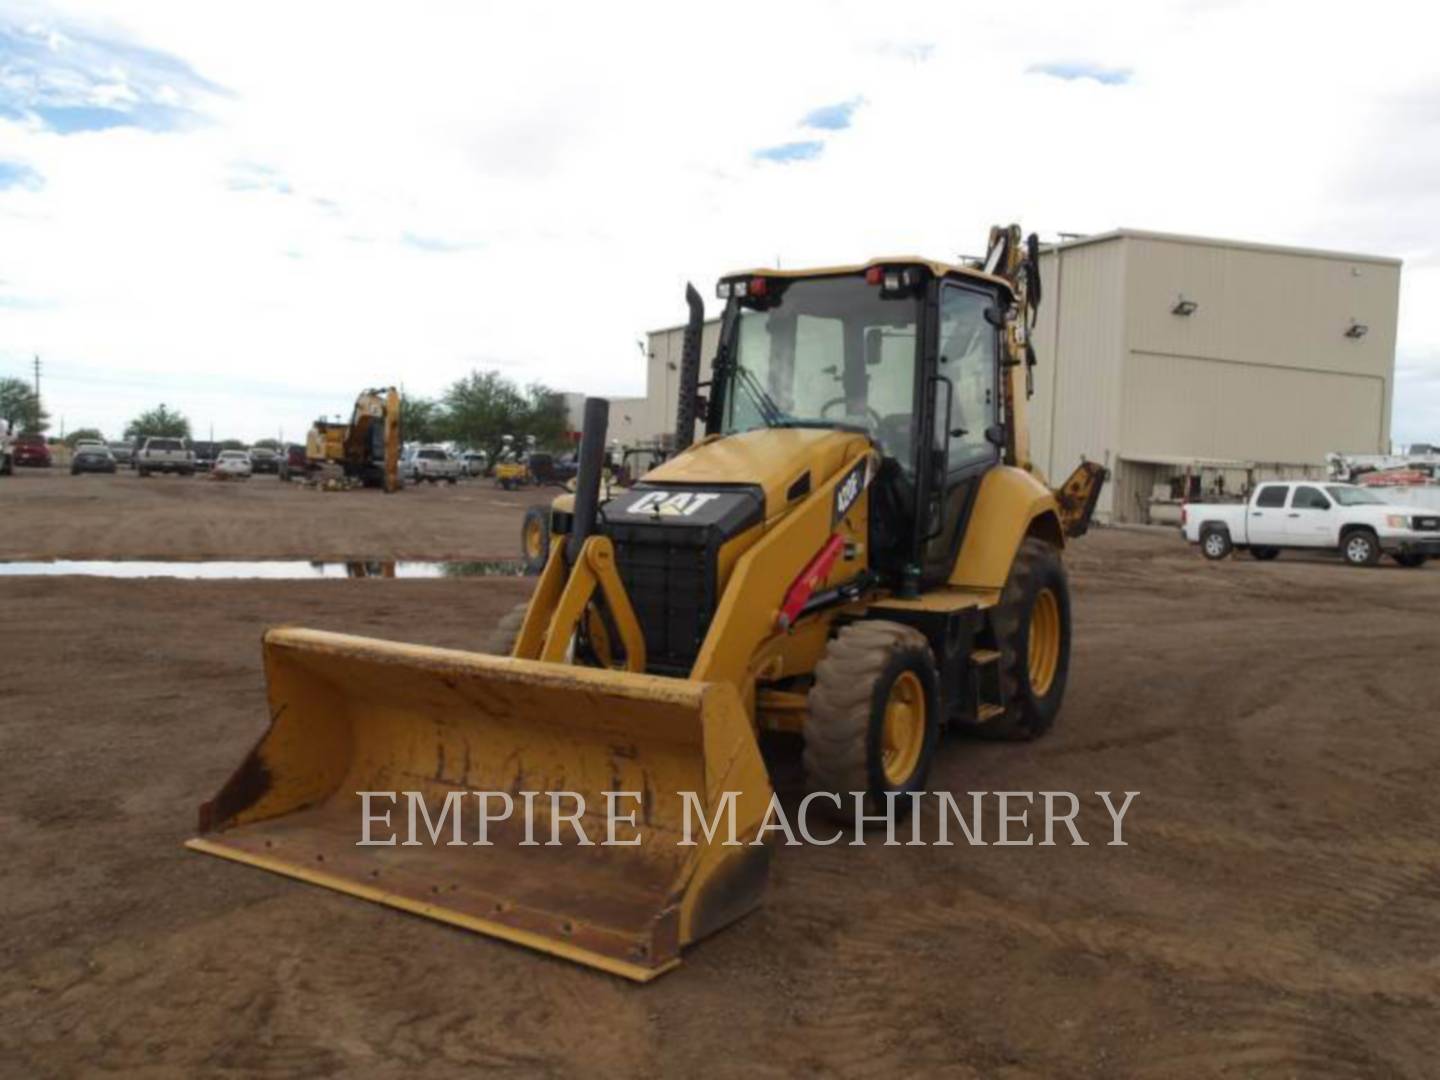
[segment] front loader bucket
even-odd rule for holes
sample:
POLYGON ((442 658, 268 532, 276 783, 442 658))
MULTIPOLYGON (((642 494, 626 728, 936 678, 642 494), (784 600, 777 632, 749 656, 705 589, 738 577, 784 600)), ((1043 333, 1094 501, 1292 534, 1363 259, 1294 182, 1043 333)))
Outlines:
POLYGON ((310 630, 282 629, 265 634, 264 651, 271 721, 269 729, 221 791, 200 809, 200 833, 188 846, 518 943, 644 982, 678 964, 680 948, 757 906, 768 870, 769 848, 752 841, 772 793, 747 714, 732 686, 402 644, 310 630), (485 845, 479 844, 483 795, 490 814, 485 845), (693 843, 686 845, 687 802, 693 843), (514 812, 501 821, 507 794, 514 812), (533 793, 527 833, 526 792, 533 793))

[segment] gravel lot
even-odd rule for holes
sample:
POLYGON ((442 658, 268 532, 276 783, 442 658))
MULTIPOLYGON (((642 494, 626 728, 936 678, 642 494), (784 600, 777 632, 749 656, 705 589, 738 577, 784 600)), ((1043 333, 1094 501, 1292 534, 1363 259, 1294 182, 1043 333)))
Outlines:
MULTIPOLYGON (((764 908, 689 952, 679 969, 645 988, 471 934, 182 849, 196 812, 266 726, 258 636, 282 621, 447 646, 472 647, 529 586, 528 580, 237 582, 0 578, 0 833, 6 845, 0 911, 0 1074, 30 1076, 137 1070, 155 1076, 472 1075, 872 1075, 900 1072, 966 1077, 1433 1076, 1440 1047, 1440 731, 1439 568, 1353 570, 1322 558, 1206 563, 1168 534, 1101 530, 1071 549, 1077 640, 1067 707, 1053 735, 1031 745, 999 745, 948 737, 930 787, 951 790, 1079 791, 1087 847, 806 847, 778 851, 764 908), (1115 848, 1097 791, 1139 791, 1115 848)), ((514 555, 522 507, 538 498, 475 482, 402 493, 321 494, 260 477, 244 484, 22 472, 0 480, 0 557, 479 558, 514 555)), ((772 739, 764 749, 791 808, 801 796, 796 745, 772 739)))

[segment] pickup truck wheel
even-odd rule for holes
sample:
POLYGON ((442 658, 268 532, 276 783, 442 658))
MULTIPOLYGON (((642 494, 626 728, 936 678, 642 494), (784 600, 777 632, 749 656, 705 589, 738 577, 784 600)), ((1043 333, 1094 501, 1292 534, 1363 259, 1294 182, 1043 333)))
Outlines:
POLYGON ((1341 549, 1346 562, 1353 566, 1368 567, 1376 565, 1380 559, 1381 551, 1376 535, 1368 529, 1356 529, 1342 536, 1341 549))
POLYGON ((1229 556, 1233 550, 1233 545, 1229 536, 1225 530, 1217 528, 1209 528, 1202 533, 1200 543, 1203 554, 1208 559, 1215 561, 1222 560, 1229 556))
POLYGON ((1427 558, 1424 554, 1397 552, 1392 557, 1397 564, 1405 568, 1417 568, 1423 566, 1427 558))
POLYGON ((1257 560, 1262 561, 1271 561, 1278 557, 1281 549, 1273 547, 1256 547, 1252 546, 1249 550, 1252 557, 1257 560))
POLYGON ((447 477, 446 482, 451 485, 455 485, 457 482, 457 477, 447 477))
POLYGON ((138 474, 140 478, 148 478, 150 474, 149 470, 142 468, 138 468, 138 474))

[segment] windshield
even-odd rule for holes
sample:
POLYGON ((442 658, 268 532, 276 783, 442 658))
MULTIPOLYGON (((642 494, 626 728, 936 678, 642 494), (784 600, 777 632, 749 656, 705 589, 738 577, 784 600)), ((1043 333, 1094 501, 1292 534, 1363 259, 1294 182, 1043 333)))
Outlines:
POLYGON ((915 395, 916 325, 919 303, 913 296, 884 298, 880 287, 857 275, 793 280, 767 278, 767 296, 745 300, 735 338, 736 372, 727 396, 724 429, 727 433, 763 427, 798 426, 846 426, 866 431, 883 444, 888 432, 897 445, 911 429, 915 395))
POLYGON ((1368 505, 1385 505, 1384 500, 1372 493, 1359 487, 1339 485, 1331 485, 1325 489, 1341 506, 1368 505))

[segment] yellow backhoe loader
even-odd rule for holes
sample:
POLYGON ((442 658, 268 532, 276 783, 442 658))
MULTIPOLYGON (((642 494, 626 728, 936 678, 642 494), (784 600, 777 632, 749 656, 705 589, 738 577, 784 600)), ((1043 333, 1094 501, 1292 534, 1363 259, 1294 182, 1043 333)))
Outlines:
POLYGON ((1060 551, 1086 528, 1106 472, 1083 462, 1057 496, 1030 467, 1026 411, 1034 353, 1028 341, 1039 293, 1036 244, 1014 227, 993 229, 984 264, 955 266, 906 257, 811 271, 758 270, 725 276, 718 287, 725 304, 711 382, 698 384, 703 303, 690 287, 674 456, 608 501, 600 494, 608 403, 587 400, 576 491, 551 504, 549 554, 530 600, 500 622, 487 653, 448 650, 303 629, 272 629, 263 638, 271 725, 235 774, 203 808, 193 847, 645 981, 679 964, 681 949, 744 915, 761 901, 773 847, 765 823, 773 791, 758 739, 767 729, 799 733, 814 804, 842 816, 904 810, 922 787, 946 726, 1014 740, 1043 735, 1059 714, 1070 661, 1070 599, 1060 551))
POLYGON ((306 449, 307 473, 322 474, 328 468, 367 487, 381 487, 388 493, 400 490, 399 460, 401 447, 400 418, 400 395, 394 387, 365 390, 357 397, 349 424, 318 419, 307 434, 306 449))

